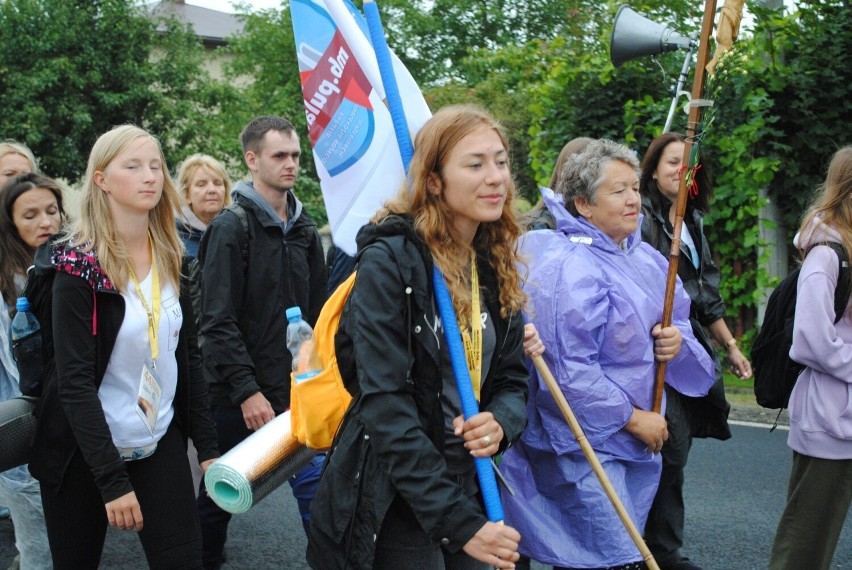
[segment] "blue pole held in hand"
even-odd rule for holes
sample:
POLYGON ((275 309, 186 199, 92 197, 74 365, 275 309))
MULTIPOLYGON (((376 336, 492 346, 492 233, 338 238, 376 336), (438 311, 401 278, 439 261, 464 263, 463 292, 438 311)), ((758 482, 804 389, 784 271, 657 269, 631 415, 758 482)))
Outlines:
MULTIPOLYGON (((442 274, 438 267, 433 265, 433 281, 437 303, 453 369, 455 376, 463 414, 465 421, 479 412, 467 364, 460 333, 451 299, 442 274)), ((504 515, 493 467, 489 458, 475 456, 474 460, 486 509, 486 514, 490 522, 500 522, 504 520, 504 515)))
POLYGON ((364 10, 372 45, 376 56, 395 133, 405 172, 408 173, 410 161, 413 155, 413 146, 406 119, 390 55, 377 5, 371 0, 366 0, 364 4, 364 10))

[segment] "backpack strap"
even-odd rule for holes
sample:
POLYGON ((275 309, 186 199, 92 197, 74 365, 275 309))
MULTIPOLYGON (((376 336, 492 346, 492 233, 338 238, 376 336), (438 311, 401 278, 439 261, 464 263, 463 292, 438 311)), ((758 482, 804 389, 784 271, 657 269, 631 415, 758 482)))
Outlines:
POLYGON ((240 223, 244 235, 239 240, 244 273, 247 275, 249 255, 249 244, 251 236, 250 231, 248 217, 246 210, 242 205, 236 202, 233 202, 223 209, 234 214, 240 223))
POLYGON ((814 244, 808 249, 808 253, 815 247, 821 245, 830 247, 838 256, 839 271, 838 276, 834 302, 835 314, 834 324, 838 323, 846 310, 852 291, 852 274, 850 274, 850 267, 847 254, 843 245, 839 243, 831 241, 825 241, 814 244))

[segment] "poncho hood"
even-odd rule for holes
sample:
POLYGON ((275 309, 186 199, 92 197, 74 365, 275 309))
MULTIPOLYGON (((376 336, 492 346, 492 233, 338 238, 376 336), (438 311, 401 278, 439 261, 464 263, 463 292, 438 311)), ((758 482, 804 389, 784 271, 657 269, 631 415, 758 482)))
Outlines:
POLYGON ((619 245, 610 237, 597 227, 582 217, 572 215, 565 207, 561 196, 556 194, 550 189, 541 186, 540 190, 546 206, 556 221, 556 230, 567 235, 573 243, 583 243, 607 251, 627 251, 637 248, 642 241, 641 237, 642 217, 641 212, 637 220, 637 226, 633 233, 619 245))

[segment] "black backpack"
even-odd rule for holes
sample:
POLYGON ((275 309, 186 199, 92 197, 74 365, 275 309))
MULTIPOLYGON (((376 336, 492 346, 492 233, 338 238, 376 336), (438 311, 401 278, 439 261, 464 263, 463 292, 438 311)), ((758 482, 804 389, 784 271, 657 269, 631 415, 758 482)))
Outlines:
MULTIPOLYGON (((792 390, 798 377, 805 366, 791 359, 789 353, 793 338, 793 330, 797 293, 797 280, 801 268, 798 267, 786 276, 770 295, 766 309, 763 323, 751 349, 752 362, 754 373, 754 391, 757 403, 763 407, 772 409, 787 408, 792 390)), ((839 269, 838 284, 835 291, 835 324, 840 320, 847 306, 852 290, 848 258, 843 246, 835 242, 821 242, 810 246, 823 245, 831 247, 838 256, 839 269)))
POLYGON ((36 363, 31 358, 18 354, 18 347, 13 347, 19 370, 19 388, 24 396, 36 398, 41 396, 47 376, 55 372, 52 326, 52 302, 53 284, 56 274, 55 268, 43 263, 49 258, 54 247, 57 236, 37 248, 36 257, 42 258, 43 266, 32 265, 27 272, 27 281, 21 295, 28 299, 31 312, 39 322, 40 328, 38 332, 33 334, 38 335, 41 355, 40 362, 36 363), (30 363, 25 365, 24 361, 30 363))
MULTIPOLYGON (((190 297, 194 313, 199 346, 203 345, 203 337, 200 330, 201 294, 201 282, 202 264, 198 257, 191 259, 187 267, 187 279, 190 297)), ((239 221, 243 234, 243 239, 240 240, 240 246, 244 272, 247 271, 249 252, 249 243, 250 235, 249 224, 245 208, 238 203, 234 202, 223 209, 233 213, 239 221)))

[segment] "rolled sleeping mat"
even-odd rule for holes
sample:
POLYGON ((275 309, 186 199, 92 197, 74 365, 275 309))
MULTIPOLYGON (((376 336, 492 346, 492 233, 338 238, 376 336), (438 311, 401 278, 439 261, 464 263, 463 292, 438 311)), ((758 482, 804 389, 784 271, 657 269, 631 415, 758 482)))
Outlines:
POLYGON ((244 513, 277 488, 311 460, 318 453, 300 444, 292 435, 290 411, 279 415, 240 443, 211 465, 206 472, 204 480, 207 491, 212 500, 222 509, 233 514, 244 513))
POLYGON ((0 472, 28 463, 31 450, 37 426, 37 422, 33 412, 35 405, 36 399, 23 396, 0 402, 0 472))

